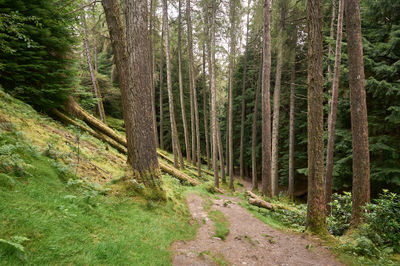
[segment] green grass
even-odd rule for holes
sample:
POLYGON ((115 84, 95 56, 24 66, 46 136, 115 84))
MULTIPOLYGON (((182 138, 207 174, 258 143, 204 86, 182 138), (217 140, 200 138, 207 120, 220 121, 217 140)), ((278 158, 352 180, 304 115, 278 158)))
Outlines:
POLYGON ((215 234, 214 236, 223 239, 221 240, 225 240, 230 231, 229 230, 229 222, 228 220, 222 212, 217 210, 213 210, 215 211, 210 211, 208 214, 209 218, 214 222, 215 234))
POLYGON ((227 266, 231 264, 225 259, 225 257, 221 254, 215 254, 210 251, 206 250, 208 251, 201 251, 199 255, 201 256, 210 258, 214 263, 220 266, 227 266))
POLYGON ((165 202, 150 201, 110 191, 108 196, 106 190, 99 185, 83 183, 79 180, 65 181, 73 176, 58 162, 41 154, 14 133, 0 130, 0 155, 4 158, 11 158, 25 162, 21 170, 11 162, 0 161, 0 240, 0 265, 18 265, 24 263, 30 265, 152 265, 171 265, 169 246, 174 240, 194 238, 197 226, 191 226, 189 222, 190 218, 182 192, 174 180, 168 176, 164 176, 164 182, 169 200, 165 202), (17 244, 15 239, 22 239, 22 236, 30 240, 23 241, 24 252, 12 247, 11 243, 17 244))

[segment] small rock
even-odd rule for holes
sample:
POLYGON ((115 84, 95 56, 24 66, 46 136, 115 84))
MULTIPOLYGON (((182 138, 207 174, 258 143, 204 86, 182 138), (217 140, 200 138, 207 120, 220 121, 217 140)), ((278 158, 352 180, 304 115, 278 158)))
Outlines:
POLYGON ((212 237, 213 240, 219 240, 220 242, 221 238, 217 237, 212 237))

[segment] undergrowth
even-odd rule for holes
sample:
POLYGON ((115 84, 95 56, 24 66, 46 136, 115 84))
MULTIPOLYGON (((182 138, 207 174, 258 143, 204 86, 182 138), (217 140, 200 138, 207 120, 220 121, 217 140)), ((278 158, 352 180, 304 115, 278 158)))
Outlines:
POLYGON ((189 239, 195 236, 196 227, 189 224, 190 216, 183 198, 183 192, 176 180, 167 175, 163 176, 165 190, 168 198, 166 202, 154 201, 125 194, 117 189, 117 185, 102 186, 96 183, 89 183, 76 178, 70 170, 53 158, 47 156, 25 140, 22 134, 9 129, 0 129, 0 215, 1 226, 0 235, 0 265, 52 265, 56 264, 63 265, 71 264, 84 265, 169 265, 171 253, 168 248, 175 239, 189 239))

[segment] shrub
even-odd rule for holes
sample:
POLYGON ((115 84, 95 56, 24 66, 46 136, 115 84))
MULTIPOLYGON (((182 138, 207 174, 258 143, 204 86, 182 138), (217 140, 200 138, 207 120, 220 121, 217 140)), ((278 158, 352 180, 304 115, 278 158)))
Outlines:
POLYGON ((365 208, 366 211, 364 215, 365 222, 368 226, 363 230, 371 240, 372 239, 379 246, 393 248, 395 252, 400 252, 400 195, 384 190, 378 199, 374 200, 374 203, 367 204, 365 208))
POLYGON ((350 225, 352 209, 352 196, 350 192, 344 192, 344 194, 340 195, 336 193, 332 195, 332 201, 330 204, 331 208, 331 212, 327 219, 327 223, 328 229, 330 233, 337 236, 339 235, 343 235, 350 225))

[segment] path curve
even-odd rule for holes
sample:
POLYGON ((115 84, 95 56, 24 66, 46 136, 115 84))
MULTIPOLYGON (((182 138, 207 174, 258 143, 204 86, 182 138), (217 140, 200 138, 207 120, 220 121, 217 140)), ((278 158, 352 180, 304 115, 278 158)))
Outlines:
POLYGON ((213 237, 214 231, 213 222, 208 218, 207 211, 203 210, 202 203, 203 199, 198 195, 193 193, 188 195, 187 199, 190 211, 194 219, 196 219, 200 225, 196 239, 189 241, 177 241, 172 245, 173 255, 172 261, 174 265, 182 266, 193 265, 218 265, 213 258, 220 257, 230 265, 322 265, 343 265, 338 262, 327 248, 312 240, 310 236, 288 233, 284 233, 276 229, 270 227, 256 218, 244 208, 238 205, 240 199, 232 197, 220 196, 219 200, 213 200, 213 205, 211 210, 219 210, 228 218, 230 225, 230 232, 225 241, 213 237))

